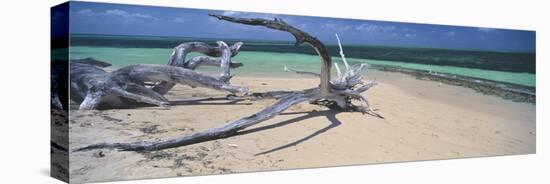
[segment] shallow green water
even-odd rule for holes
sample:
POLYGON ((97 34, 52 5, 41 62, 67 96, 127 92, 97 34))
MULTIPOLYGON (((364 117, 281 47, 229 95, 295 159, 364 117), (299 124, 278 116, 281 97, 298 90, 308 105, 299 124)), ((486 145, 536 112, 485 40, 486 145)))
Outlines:
POLYGON ((536 85, 535 74, 525 73, 518 73, 486 70, 468 68, 449 66, 445 66, 429 65, 410 63, 395 62, 376 60, 366 60, 367 63, 372 64, 376 64, 393 66, 397 66, 405 68, 420 70, 430 71, 442 73, 453 74, 484 79, 511 83, 534 87, 536 85))
MULTIPOLYGON (((314 55, 287 53, 241 51, 233 60, 244 63, 244 67, 239 68, 232 70, 232 73, 239 75, 264 76, 275 76, 288 75, 282 70, 285 65, 295 69, 311 71, 320 71, 319 57, 314 55)), ((88 47, 78 46, 76 47, 71 47, 69 52, 71 59, 76 59, 90 57, 113 64, 115 67, 119 67, 134 64, 166 64, 172 49, 164 48, 126 48, 104 47, 88 47)), ((351 64, 360 63, 395 66, 413 69, 460 75, 465 76, 524 85, 525 86, 536 86, 535 74, 506 72, 461 67, 430 65, 379 60, 348 58, 348 60, 351 64)), ((215 67, 200 67, 198 71, 209 72, 215 72, 219 70, 215 67)), ((334 57, 332 61, 341 62, 340 58, 334 57)), ((197 53, 188 54, 188 58, 198 55, 197 53)))

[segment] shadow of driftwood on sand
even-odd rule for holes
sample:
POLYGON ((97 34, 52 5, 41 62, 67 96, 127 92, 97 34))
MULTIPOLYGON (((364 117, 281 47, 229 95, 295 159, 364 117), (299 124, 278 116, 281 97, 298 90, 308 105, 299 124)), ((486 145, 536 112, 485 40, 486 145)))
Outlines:
POLYGON ((186 100, 170 101, 170 105, 174 106, 179 105, 250 105, 253 103, 238 103, 245 100, 246 99, 232 99, 225 97, 207 97, 209 98, 192 99, 186 100))
POLYGON ((259 153, 255 154, 255 156, 271 153, 277 151, 291 147, 299 144, 310 139, 327 131, 342 124, 336 117, 336 114, 341 113, 333 110, 327 110, 323 111, 300 112, 286 113, 281 113, 281 115, 301 114, 305 114, 305 115, 294 118, 277 123, 247 130, 242 131, 237 134, 242 135, 274 128, 280 127, 307 119, 319 116, 324 116, 330 121, 330 125, 327 126, 313 133, 298 140, 292 142, 272 149, 259 153))
MULTIPOLYGON (((238 103, 247 100, 245 99, 236 98, 231 100, 231 97, 208 97, 206 98, 200 98, 185 100, 177 100, 169 101, 170 106, 191 105, 251 105, 253 104, 248 102, 246 103, 238 103)), ((118 106, 100 106, 96 108, 99 110, 122 109, 136 109, 150 107, 158 107, 153 105, 143 103, 127 101, 126 104, 130 104, 132 105, 118 106)), ((71 106, 71 110, 78 110, 78 104, 72 102, 71 106)))

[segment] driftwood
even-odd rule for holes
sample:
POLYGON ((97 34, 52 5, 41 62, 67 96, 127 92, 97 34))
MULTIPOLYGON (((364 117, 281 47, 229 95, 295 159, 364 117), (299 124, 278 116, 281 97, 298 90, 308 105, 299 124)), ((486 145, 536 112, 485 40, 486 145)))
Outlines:
MULTIPOLYGON (((229 67, 236 67, 243 65, 239 63, 231 63, 230 58, 238 54, 240 48, 243 44, 242 42, 238 42, 233 45, 228 49, 222 48, 223 46, 213 47, 205 43, 199 42, 188 42, 179 45, 174 48, 167 65, 181 67, 193 70, 202 64, 209 65, 220 66, 221 70, 221 75, 221 80, 230 80, 229 67), (198 52, 203 54, 207 56, 216 57, 223 57, 220 59, 212 59, 208 57, 202 56, 197 56, 189 60, 186 60, 186 55, 192 52, 198 52), (229 65, 221 63, 224 61, 230 62, 229 65), (225 54, 227 56, 222 56, 225 54), (226 76, 222 76, 223 75, 228 75, 226 76)), ((167 93, 176 83, 166 81, 162 81, 151 88, 161 94, 167 93)))
POLYGON ((157 65, 132 65, 121 68, 112 72, 107 72, 102 68, 110 65, 110 64, 92 59, 72 60, 70 66, 70 77, 71 99, 80 103, 80 110, 95 109, 101 107, 121 107, 134 105, 136 102, 150 104, 168 108, 169 102, 162 96, 177 83, 197 87, 205 87, 220 90, 227 91, 233 94, 239 93, 248 94, 248 87, 233 86, 228 82, 231 77, 229 67, 240 67, 240 63, 231 63, 231 57, 237 54, 242 43, 240 42, 230 47, 225 43, 219 40, 218 47, 212 47, 204 43, 195 42, 183 44, 177 47, 169 63, 169 66, 157 65), (201 64, 218 64, 221 69, 219 77, 214 77, 202 74, 193 70, 201 64), (202 56, 193 58, 184 63, 186 54, 193 51, 200 52, 209 56, 222 57, 219 59, 212 59, 202 56), (148 84, 154 84, 150 87, 148 84))
POLYGON ((265 19, 254 19, 238 18, 220 15, 209 15, 219 19, 231 22, 249 25, 263 26, 269 28, 289 32, 296 38, 296 45, 306 43, 313 47, 321 59, 322 67, 320 73, 306 72, 286 68, 286 70, 296 72, 300 74, 307 74, 320 77, 320 83, 319 87, 298 91, 277 91, 251 94, 256 97, 269 97, 279 99, 276 103, 252 115, 228 122, 220 126, 188 135, 172 139, 159 141, 145 142, 115 143, 99 143, 76 149, 75 151, 84 151, 96 149, 116 149, 126 151, 150 151, 178 147, 238 135, 246 128, 271 118, 279 114, 288 108, 296 104, 307 101, 313 104, 325 106, 331 109, 367 113, 382 118, 382 117, 374 112, 367 101, 367 97, 360 94, 377 84, 376 80, 364 83, 362 80, 362 71, 366 65, 361 64, 352 66, 349 66, 346 60, 338 37, 337 37, 340 47, 340 54, 346 67, 343 75, 335 63, 338 73, 338 79, 330 80, 330 72, 332 64, 331 59, 324 45, 316 38, 288 24, 280 19, 269 20, 265 19), (365 106, 357 106, 351 103, 355 99, 364 102, 365 106))

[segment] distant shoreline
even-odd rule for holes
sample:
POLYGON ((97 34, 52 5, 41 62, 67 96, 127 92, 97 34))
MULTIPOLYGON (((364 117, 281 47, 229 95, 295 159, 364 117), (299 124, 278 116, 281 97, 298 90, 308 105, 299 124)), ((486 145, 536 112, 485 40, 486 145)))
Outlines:
MULTIPOLYGON (((420 80, 426 80, 444 83, 444 84, 462 87, 472 89, 479 93, 496 96, 500 97, 505 100, 510 100, 516 102, 522 102, 536 105, 536 88, 534 87, 527 86, 509 83, 476 78, 458 75, 432 72, 399 67, 373 64, 370 68, 378 71, 385 72, 400 73, 408 75, 420 80)), ((286 76, 279 75, 275 76, 268 76, 244 75, 244 77, 271 78, 294 78, 291 76, 297 74, 290 74, 286 76)))
POLYGON ((410 69, 399 67, 380 65, 371 65, 371 68, 385 72, 396 72, 410 75, 420 80, 427 80, 434 81, 456 86, 460 86, 472 89, 477 92, 484 94, 498 96, 504 99, 516 102, 524 102, 532 104, 536 104, 536 88, 534 87, 525 86, 521 85, 476 78, 450 74, 410 69))

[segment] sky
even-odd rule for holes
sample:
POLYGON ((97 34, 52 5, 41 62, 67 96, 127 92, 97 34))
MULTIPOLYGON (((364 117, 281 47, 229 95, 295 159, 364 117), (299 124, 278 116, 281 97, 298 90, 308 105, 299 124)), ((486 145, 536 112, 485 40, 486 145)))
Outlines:
POLYGON ((318 17, 283 15, 245 12, 210 10, 145 6, 80 2, 71 2, 70 15, 70 33, 121 35, 137 35, 212 38, 270 40, 293 41, 294 37, 287 33, 262 27, 245 25, 218 20, 207 15, 211 13, 238 17, 274 19, 274 17, 281 18, 286 22, 318 38, 326 44, 336 44, 335 34, 338 34, 344 45, 367 45, 413 47, 440 48, 501 51, 535 52, 535 31, 530 31, 486 28, 436 25, 364 20, 342 19, 318 17))

